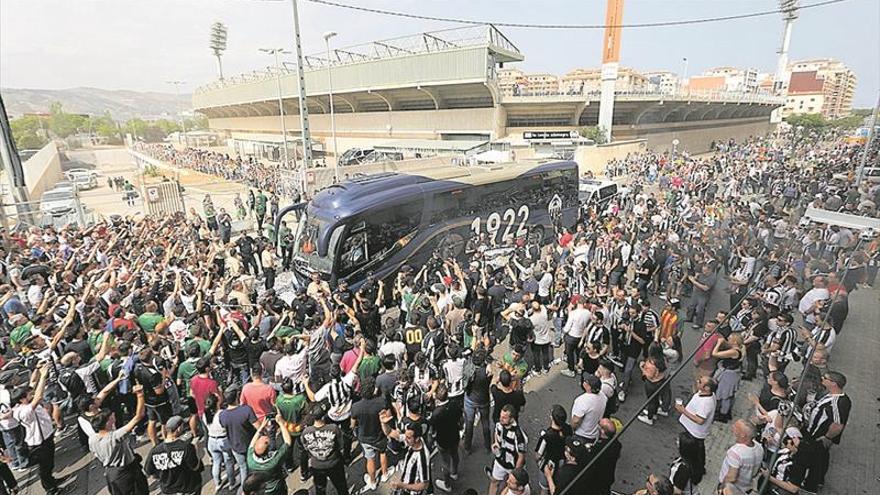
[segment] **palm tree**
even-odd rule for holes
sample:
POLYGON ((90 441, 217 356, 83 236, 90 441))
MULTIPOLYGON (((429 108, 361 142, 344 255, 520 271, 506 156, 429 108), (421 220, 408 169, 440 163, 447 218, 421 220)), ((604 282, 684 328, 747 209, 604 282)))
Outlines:
POLYGON ((223 80, 222 59, 221 60, 222 54, 226 49, 227 45, 227 27, 221 22, 217 21, 212 24, 210 38, 209 46, 217 59, 219 75, 220 80, 223 80))

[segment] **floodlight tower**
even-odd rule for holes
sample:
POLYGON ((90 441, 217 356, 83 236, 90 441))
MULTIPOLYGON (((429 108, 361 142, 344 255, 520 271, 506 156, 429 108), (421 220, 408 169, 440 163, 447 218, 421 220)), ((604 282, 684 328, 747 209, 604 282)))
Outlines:
POLYGON ((781 47, 778 52, 778 62, 774 85, 774 94, 780 94, 784 93, 787 87, 787 80, 786 75, 788 63, 788 54, 794 20, 799 16, 799 0, 780 0, 780 9, 783 15, 784 25, 784 29, 781 47))
POLYGON ((623 10, 624 0, 607 0, 605 31, 602 50, 601 91, 598 125, 600 131, 604 134, 605 142, 611 142, 611 131, 613 120, 613 114, 615 87, 618 74, 620 47, 622 30, 623 10))

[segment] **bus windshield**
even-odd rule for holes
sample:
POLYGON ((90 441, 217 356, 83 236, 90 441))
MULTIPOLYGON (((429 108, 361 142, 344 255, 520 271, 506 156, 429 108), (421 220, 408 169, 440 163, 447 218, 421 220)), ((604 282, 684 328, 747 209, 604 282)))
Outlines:
POLYGON ((306 271, 318 271, 325 274, 330 274, 333 267, 333 259, 335 255, 335 246, 343 228, 338 226, 331 237, 326 255, 322 256, 319 253, 319 240, 322 233, 326 228, 326 222, 309 215, 303 209, 288 213, 285 218, 292 235, 292 248, 293 258, 298 267, 306 271))

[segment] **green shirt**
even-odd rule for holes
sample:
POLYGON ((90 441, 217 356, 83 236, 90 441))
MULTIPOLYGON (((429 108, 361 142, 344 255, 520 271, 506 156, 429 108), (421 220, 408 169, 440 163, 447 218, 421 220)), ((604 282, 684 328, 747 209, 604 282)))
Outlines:
POLYGON ((261 193, 256 198, 256 210, 259 212, 263 212, 263 214, 266 210, 267 197, 261 193))
POLYGON ((139 316, 137 321, 139 326, 146 332, 150 333, 154 332, 155 328, 160 322, 164 320, 164 316, 160 314, 156 313, 151 313, 147 312, 139 316))
POLYGON ((190 358, 180 364, 177 376, 182 384, 181 395, 185 397, 189 395, 189 387, 190 381, 197 373, 196 366, 197 359, 190 358))
POLYGON ((371 356, 366 356, 362 358, 358 368, 358 375, 361 380, 365 379, 367 377, 373 377, 377 376, 381 367, 381 362, 378 356, 373 355, 371 356))
POLYGON ((110 338, 110 345, 113 346, 115 342, 112 334, 109 334, 103 330, 99 330, 90 332, 87 338, 87 341, 93 353, 96 355, 101 346, 102 346, 105 334, 110 338))
POLYGON ((519 378, 523 378, 527 374, 529 366, 525 359, 521 359, 518 361, 514 361, 511 353, 509 351, 503 356, 502 361, 503 363, 510 366, 519 376, 519 378))
POLYGON ((10 334, 10 342, 14 347, 22 342, 30 335, 34 325, 32 322, 28 321, 28 322, 15 328, 10 334))
POLYGON ((195 343, 199 346, 200 350, 201 356, 205 356, 208 352, 210 350, 211 344, 209 341, 199 337, 195 337, 185 341, 184 344, 183 349, 188 349, 191 343, 195 343))
POLYGON ((248 448, 247 457, 247 467, 250 472, 260 471, 269 473, 269 481, 266 482, 263 493, 265 495, 279 495, 287 493, 286 480, 286 473, 283 468, 288 451, 288 446, 285 442, 281 441, 278 450, 269 454, 267 457, 257 457, 252 446, 248 448))
POLYGON ((273 336, 280 338, 286 338, 295 335, 299 335, 301 332, 289 326, 280 326, 273 336))
POLYGON ((297 394, 289 395, 282 393, 276 399, 275 405, 281 417, 293 427, 291 433, 298 436, 302 427, 302 412, 306 404, 306 398, 305 394, 297 394))
POLYGON ((280 245, 284 247, 289 246, 290 242, 289 235, 290 237, 291 232, 289 228, 282 225, 279 229, 280 245))

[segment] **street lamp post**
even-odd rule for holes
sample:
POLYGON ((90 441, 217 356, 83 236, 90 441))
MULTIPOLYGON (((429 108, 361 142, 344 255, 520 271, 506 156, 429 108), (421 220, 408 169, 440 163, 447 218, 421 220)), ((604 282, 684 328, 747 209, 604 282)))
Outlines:
MULTIPOLYGON (((330 39, 338 35, 333 31, 329 31, 322 34, 325 41, 327 56, 327 64, 328 88, 331 123, 331 133, 334 151, 334 182, 339 183, 339 166, 338 162, 339 156, 336 135, 335 115, 333 98, 332 75, 332 67, 330 45, 330 39)), ((325 154, 326 157, 326 149, 325 154)))
POLYGON ((687 79, 688 65, 688 61, 687 57, 683 57, 682 61, 683 63, 683 67, 682 76, 680 82, 680 87, 682 87, 683 88, 685 80, 687 79))
MULTIPOLYGON (((177 112, 183 134, 185 149, 189 146, 187 133, 185 120, 181 114, 180 107, 180 86, 186 83, 184 82, 186 81, 175 80, 171 81, 166 81, 167 84, 171 84, 175 87, 176 103, 177 112)), ((175 173, 178 187, 180 183, 180 171, 179 167, 175 167, 175 173)))
POLYGON ((178 115, 183 133, 185 147, 189 146, 185 120, 181 114, 180 107, 180 86, 186 83, 183 81, 175 80, 173 81, 166 81, 167 84, 172 84, 175 88, 176 102, 176 106, 178 113, 178 115))
POLYGON ((282 156, 285 169, 289 169, 287 134, 283 101, 281 78, 281 71, 279 57, 280 54, 289 54, 290 52, 280 48, 260 48, 259 51, 269 54, 274 56, 276 75, 276 81, 278 100, 280 120, 282 135, 282 156))

